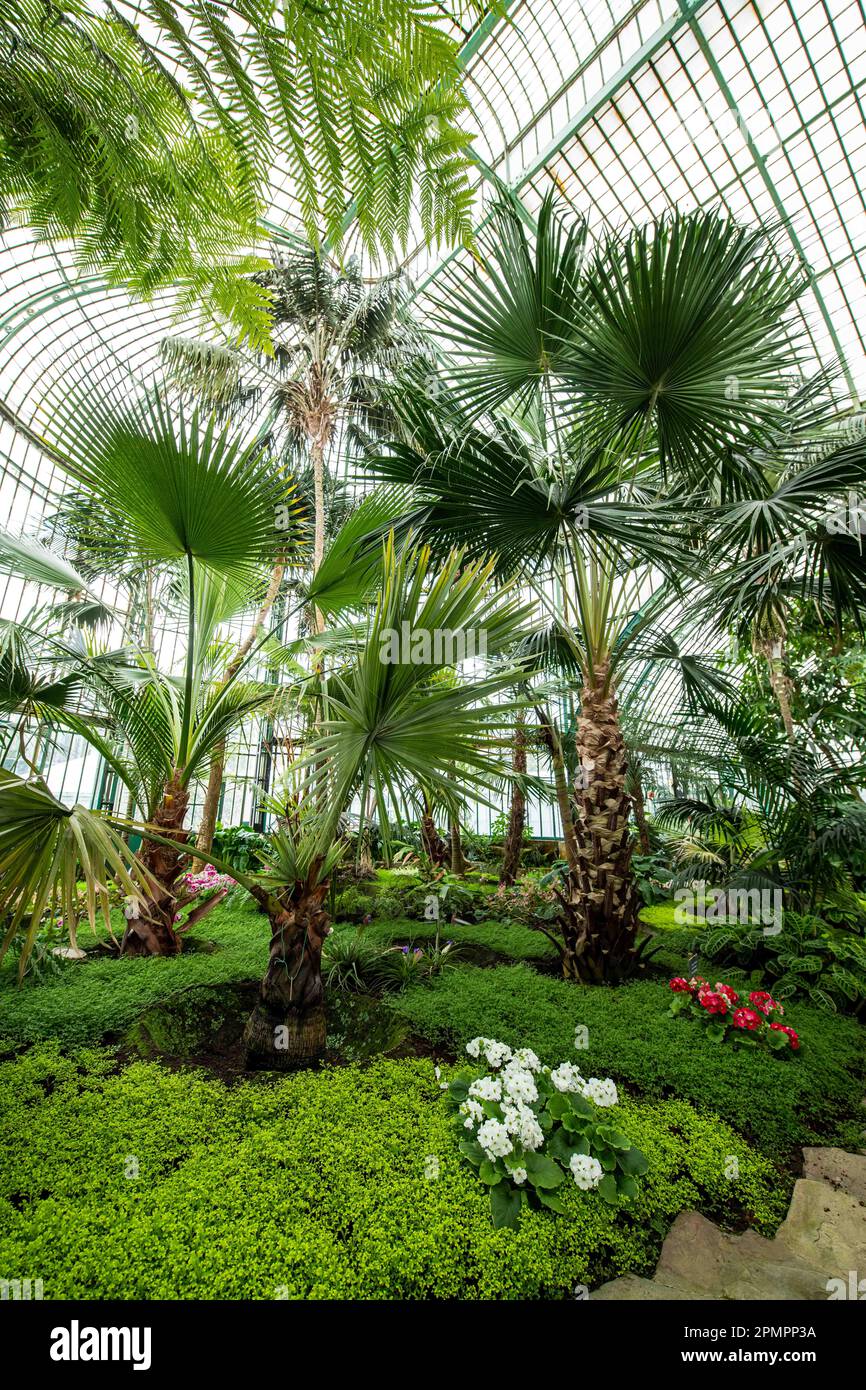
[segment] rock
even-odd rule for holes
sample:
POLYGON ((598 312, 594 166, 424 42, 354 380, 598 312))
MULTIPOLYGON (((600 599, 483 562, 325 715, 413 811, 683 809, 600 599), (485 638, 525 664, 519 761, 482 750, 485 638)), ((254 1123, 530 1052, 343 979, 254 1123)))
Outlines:
POLYGON ((603 1285, 589 1296, 604 1301, 708 1300, 823 1301, 829 1297, 832 1280, 847 1286, 866 1265, 866 1158, 837 1149, 804 1149, 804 1177, 796 1182, 787 1217, 772 1241, 750 1230, 738 1235, 725 1233, 697 1211, 680 1212, 667 1236, 652 1280, 629 1274, 603 1285))
POLYGON ((866 1157, 853 1154, 837 1148, 805 1148, 803 1152, 804 1158, 804 1178, 826 1182, 835 1188, 840 1189, 861 1201, 866 1202, 866 1157))
POLYGON ((813 1179, 801 1179, 796 1183, 789 1212, 775 1238, 801 1259, 813 1265, 828 1277, 839 1277, 848 1271, 866 1268, 866 1205, 857 1198, 813 1179))
POLYGON ((709 1296, 687 1289, 670 1286, 633 1275, 627 1275, 604 1284, 590 1294, 590 1300, 596 1301, 707 1301, 709 1296))
POLYGON ((80 948, 69 946, 60 946, 52 948, 51 953, 56 956, 63 959, 80 961, 87 959, 87 953, 80 948))

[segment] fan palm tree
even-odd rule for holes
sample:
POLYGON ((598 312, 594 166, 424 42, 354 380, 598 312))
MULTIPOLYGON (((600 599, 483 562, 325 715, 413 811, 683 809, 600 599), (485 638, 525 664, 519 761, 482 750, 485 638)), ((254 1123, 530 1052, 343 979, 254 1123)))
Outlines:
MULTIPOLYGON (((203 425, 197 417, 172 419, 158 399, 108 407, 103 401, 75 402, 53 424, 67 472, 93 502, 122 517, 130 567, 171 566, 178 570, 184 650, 179 674, 160 672, 151 653, 133 649, 126 667, 86 657, 77 661, 77 678, 87 686, 110 727, 104 731, 97 721, 67 709, 52 711, 52 719, 86 738, 103 756, 149 820, 183 843, 190 784, 240 721, 274 701, 275 687, 247 679, 252 649, 219 679, 214 664, 225 660, 224 648, 213 644, 219 625, 245 606, 285 542, 274 528, 274 512, 287 492, 270 467, 260 439, 244 445, 212 421, 203 425)), ((123 948, 130 953, 174 953, 179 945, 174 926, 178 902, 176 885, 184 864, 182 855, 151 842, 141 854, 153 890, 127 930, 123 948)), ((72 592, 87 587, 83 579, 41 547, 24 552, 7 538, 0 550, 28 577, 52 582, 52 571, 72 592)), ((57 638, 52 649, 68 662, 77 654, 57 638)))
MULTIPOLYGON (((245 1036, 250 1065, 282 1068, 302 1065, 320 1055, 326 1042, 320 948, 329 924, 325 904, 331 874, 342 855, 341 828, 351 802, 373 807, 382 828, 414 806, 417 786, 424 785, 438 802, 455 810, 465 795, 485 796, 503 776, 499 754, 503 729, 513 710, 500 699, 520 674, 510 665, 467 673, 463 681, 437 679, 450 668, 448 655, 433 648, 429 662, 383 660, 386 640, 392 633, 461 633, 483 627, 491 655, 512 649, 529 612, 509 585, 491 586, 492 564, 452 554, 435 573, 426 549, 396 550, 392 539, 384 547, 379 592, 361 630, 356 623, 332 637, 344 656, 327 680, 326 713, 292 770, 285 794, 268 802, 278 820, 259 875, 230 870, 255 898, 271 923, 269 963, 245 1036)), ((36 789, 10 774, 0 780, 0 873, 8 884, 7 865, 16 868, 17 909, 43 905, 57 890, 58 857, 42 853, 45 835, 56 836, 79 810, 42 797, 35 813, 36 789)), ((140 828, 145 838, 174 859, 184 853, 185 842, 159 814, 140 828)), ((72 871, 91 872, 85 855, 72 862, 72 871)), ((110 827, 110 817, 91 817, 97 827, 110 827)), ((207 861, 229 870, 215 855, 204 855, 207 861)), ((327 605, 324 585, 315 596, 327 605)))
POLYGON ((531 584, 559 637, 569 645, 582 677, 576 746, 580 769, 575 851, 564 908, 570 920, 567 972, 587 981, 615 977, 632 961, 639 903, 630 869, 628 758, 617 703, 617 677, 638 637, 666 611, 691 568, 687 503, 692 495, 725 497, 743 481, 739 450, 776 427, 784 406, 784 373, 797 364, 782 318, 804 285, 801 277, 779 261, 766 237, 713 215, 671 216, 623 236, 606 236, 591 254, 583 225, 567 225, 549 196, 542 207, 533 241, 510 202, 501 202, 482 247, 483 267, 436 305, 435 314, 455 354, 449 387, 431 403, 405 393, 403 426, 407 439, 371 460, 380 476, 417 486, 420 531, 442 543, 496 552, 500 569, 531 584))

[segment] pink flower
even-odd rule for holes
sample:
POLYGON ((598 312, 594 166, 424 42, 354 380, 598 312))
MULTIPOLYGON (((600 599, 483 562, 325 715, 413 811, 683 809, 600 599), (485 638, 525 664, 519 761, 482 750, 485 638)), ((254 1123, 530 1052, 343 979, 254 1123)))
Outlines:
POLYGON ((773 1011, 784 1012, 780 1004, 772 998, 770 994, 765 991, 754 991, 749 995, 750 1002, 757 1010, 766 1015, 773 1011))

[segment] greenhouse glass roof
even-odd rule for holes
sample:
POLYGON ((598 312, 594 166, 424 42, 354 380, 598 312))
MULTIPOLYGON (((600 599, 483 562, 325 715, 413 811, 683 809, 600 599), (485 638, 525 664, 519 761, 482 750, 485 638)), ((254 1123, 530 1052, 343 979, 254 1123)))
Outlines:
MULTIPOLYGON (((637 0, 512 0, 462 39, 461 59, 474 115, 478 221, 497 179, 513 189, 531 219, 550 184, 592 225, 646 221, 670 205, 725 208, 739 219, 778 226, 780 241, 809 269, 811 288, 801 303, 817 361, 839 365, 839 390, 849 403, 866 397, 866 317, 863 312, 866 257, 866 13, 860 0, 637 0)), ((0 320, 0 395, 4 404, 0 438, 6 524, 22 526, 56 485, 54 470, 37 446, 41 417, 76 381, 145 380, 154 369, 162 336, 194 327, 177 323, 170 293, 139 304, 95 275, 78 273, 67 251, 33 241, 25 230, 9 230, 2 242, 3 299, 0 320)), ((288 179, 276 169, 263 236, 292 235, 299 226, 288 179)), ((407 268, 421 290, 435 277, 459 273, 466 253, 442 255, 419 244, 406 257, 407 268)))
MULTIPOLYGON (((515 191, 530 220, 553 181, 562 197, 594 226, 643 222, 675 203, 683 208, 722 207, 741 220, 778 226, 780 243, 808 267, 811 289, 800 302, 817 363, 837 365, 841 406, 866 398, 866 316, 863 311, 866 249, 866 12, 860 0, 710 0, 509 0, 462 39, 461 59, 474 115, 477 219, 480 224, 497 179, 515 191)), ((195 332, 195 323, 178 321, 171 293, 143 303, 77 269, 68 250, 35 242, 26 229, 9 229, 0 244, 3 291, 0 319, 0 454, 5 524, 18 529, 37 519, 59 479, 39 447, 40 423, 75 383, 146 381, 157 367, 159 343, 168 332, 195 332)), ((406 256, 407 269, 422 292, 435 278, 461 274, 467 253, 440 254, 417 243, 406 256)), ((276 168, 262 237, 292 236, 299 226, 288 179, 276 168)))

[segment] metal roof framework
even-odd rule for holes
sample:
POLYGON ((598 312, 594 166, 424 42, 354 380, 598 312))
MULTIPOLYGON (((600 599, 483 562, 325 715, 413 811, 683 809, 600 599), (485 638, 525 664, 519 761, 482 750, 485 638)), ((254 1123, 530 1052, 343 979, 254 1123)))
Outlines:
MULTIPOLYGON (((530 225, 550 185, 595 229, 641 224, 675 204, 684 209, 719 208, 744 221, 777 227, 780 245, 806 266, 810 282, 799 311, 815 365, 837 367, 840 409, 866 402, 866 10, 862 0, 507 0, 462 40, 460 63, 474 118, 473 164, 478 224, 500 183, 512 191, 530 225)), ((178 321, 170 291, 138 303, 96 274, 80 272, 68 248, 36 243, 25 229, 8 229, 0 239, 0 512, 7 529, 31 531, 65 484, 53 461, 38 445, 43 423, 58 400, 79 388, 148 382, 158 369, 160 340, 169 333, 197 333, 196 316, 178 321)), ((468 271, 468 252, 426 248, 418 239, 404 258, 423 305, 424 292, 468 271)), ((300 229, 288 176, 274 169, 262 239, 296 237, 300 229)), ((0 613, 15 617, 25 599, 22 586, 12 579, 0 593, 0 613)), ((348 249, 354 248, 352 205, 345 217, 348 249)))

